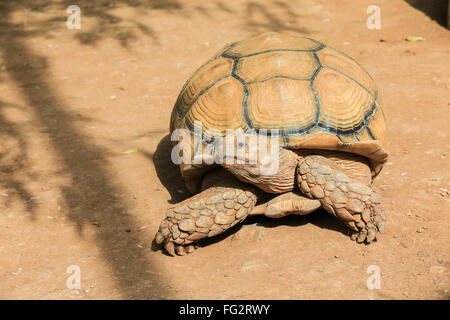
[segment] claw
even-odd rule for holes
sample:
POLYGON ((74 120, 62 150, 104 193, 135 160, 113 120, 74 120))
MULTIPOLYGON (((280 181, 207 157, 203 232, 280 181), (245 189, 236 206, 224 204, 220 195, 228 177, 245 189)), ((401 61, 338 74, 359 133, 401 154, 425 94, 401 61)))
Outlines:
POLYGON ((155 234, 155 240, 157 244, 161 244, 164 240, 164 238, 160 232, 157 232, 156 236, 155 234))
POLYGON ((379 231, 382 232, 384 231, 385 227, 385 222, 382 217, 383 216, 376 216, 374 219, 375 224, 379 231))
POLYGON ((359 243, 363 243, 367 236, 367 231, 365 228, 361 230, 356 240, 359 243))
POLYGON ((175 256, 175 247, 173 242, 170 241, 165 244, 165 248, 168 253, 173 256, 175 256))
POLYGON ((353 221, 354 221, 354 218, 352 214, 345 208, 339 208, 335 210, 337 216, 341 219, 348 222, 353 221))
POLYGON ((178 246, 176 246, 175 249, 177 254, 181 256, 185 255, 186 253, 185 254, 185 250, 184 246, 180 245, 178 246))
POLYGON ((376 239, 376 228, 369 228, 368 232, 367 239, 366 238, 367 243, 371 243, 372 241, 376 239))
POLYGON ((357 231, 358 231, 358 229, 355 224, 355 222, 346 222, 346 225, 352 229, 352 230, 357 231))
POLYGON ((195 251, 196 248, 192 245, 190 245, 185 248, 187 252, 187 253, 191 253, 195 251))

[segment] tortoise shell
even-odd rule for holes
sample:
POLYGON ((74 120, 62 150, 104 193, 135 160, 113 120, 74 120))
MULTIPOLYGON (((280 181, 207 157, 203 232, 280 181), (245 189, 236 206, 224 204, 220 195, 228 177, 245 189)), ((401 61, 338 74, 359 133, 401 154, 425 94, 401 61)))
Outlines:
MULTIPOLYGON (((245 40, 236 42, 226 46, 215 56, 195 72, 183 87, 172 112, 170 126, 171 132, 176 129, 189 129, 193 134, 195 121, 201 121, 203 131, 210 129, 220 130, 224 134, 226 129, 261 130, 279 129, 280 144, 287 149, 316 149, 333 150, 353 153, 368 157, 373 176, 377 175, 388 158, 385 133, 385 118, 381 107, 375 82, 359 63, 345 54, 312 39, 270 32, 245 40)), ((190 171, 200 168, 182 164, 181 170, 185 180, 190 180, 190 171)))

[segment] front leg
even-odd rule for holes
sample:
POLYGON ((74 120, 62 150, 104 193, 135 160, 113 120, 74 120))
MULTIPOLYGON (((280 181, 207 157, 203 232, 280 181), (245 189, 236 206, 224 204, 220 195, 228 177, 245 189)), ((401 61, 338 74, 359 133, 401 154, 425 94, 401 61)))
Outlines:
POLYGON ((297 170, 297 180, 301 191, 310 198, 320 200, 324 209, 345 222, 354 232, 350 238, 360 243, 365 241, 369 243, 375 239, 378 231, 384 231, 386 218, 381 205, 381 197, 368 185, 364 183, 364 179, 357 179, 334 161, 322 156, 316 155, 311 155, 304 158, 299 162, 299 166, 297 170))
POLYGON ((240 181, 229 173, 222 169, 209 172, 203 180, 202 192, 168 209, 165 219, 161 223, 155 238, 156 243, 165 245, 165 249, 172 255, 176 253, 180 255, 194 251, 198 240, 217 235, 232 227, 238 223, 243 221, 253 209, 257 200, 256 191, 253 186, 240 181))

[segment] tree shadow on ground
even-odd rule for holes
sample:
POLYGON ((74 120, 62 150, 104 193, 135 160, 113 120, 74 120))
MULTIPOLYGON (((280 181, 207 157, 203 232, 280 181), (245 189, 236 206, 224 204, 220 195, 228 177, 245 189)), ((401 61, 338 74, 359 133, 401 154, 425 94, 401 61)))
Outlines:
POLYGON ((261 33, 266 31, 287 32, 285 31, 303 34, 311 33, 311 30, 304 27, 297 26, 297 23, 300 17, 287 1, 286 2, 275 0, 270 3, 270 6, 251 1, 246 4, 246 18, 245 23, 246 27, 256 33, 261 33))
POLYGON ((409 5, 421 11, 441 25, 447 28, 447 20, 448 8, 449 4, 448 0, 405 0, 409 5))
MULTIPOLYGON (((299 13, 298 5, 294 9, 289 1, 274 0, 263 3, 252 1, 245 1, 241 4, 242 10, 237 11, 220 1, 213 1, 193 6, 187 5, 179 0, 83 0, 79 0, 75 3, 81 10, 83 25, 82 30, 76 30, 72 36, 82 44, 95 46, 102 39, 114 39, 127 49, 132 42, 148 39, 158 45, 162 45, 156 28, 147 23, 143 23, 140 18, 150 14, 154 10, 161 10, 174 16, 190 19, 194 14, 200 14, 213 23, 221 23, 216 18, 216 13, 224 13, 231 16, 239 15, 238 20, 243 28, 247 28, 254 34, 270 31, 285 32, 291 32, 303 34, 312 33, 307 28, 299 26, 302 17, 299 13), (132 17, 123 16, 119 14, 122 9, 133 11, 132 17)), ((43 13, 55 11, 57 16, 53 15, 45 21, 29 25, 28 37, 34 34, 45 35, 51 39, 53 31, 60 29, 64 20, 70 15, 65 11, 69 6, 75 4, 70 0, 53 0, 41 1, 19 0, 0 4, 3 10, 14 11, 24 10, 43 13)))
MULTIPOLYGON (((71 184, 58 186, 62 195, 65 215, 76 226, 81 238, 85 228, 90 227, 93 221, 102 221, 102 226, 96 229, 96 242, 100 250, 102 258, 108 263, 117 286, 124 298, 131 299, 158 298, 168 296, 167 291, 158 284, 158 280, 152 273, 158 268, 136 244, 146 242, 138 234, 124 231, 137 229, 136 223, 130 214, 126 202, 120 197, 121 191, 107 167, 106 150, 90 142, 89 136, 79 131, 74 125, 77 116, 71 113, 57 92, 47 83, 52 76, 49 71, 47 57, 36 54, 26 43, 29 38, 42 36, 50 39, 67 16, 66 8, 73 3, 68 0, 58 0, 38 1, 19 0, 0 3, 0 52, 4 61, 8 67, 8 73, 16 84, 27 105, 31 107, 37 126, 43 128, 55 150, 61 169, 60 173, 71 180, 71 184), (46 21, 26 24, 13 18, 14 14, 23 10, 45 13, 54 10, 59 17, 54 14, 46 21)), ((127 20, 118 16, 114 11, 119 8, 131 8, 137 11, 156 9, 188 17, 189 13, 185 11, 181 1, 175 0, 79 0, 76 4, 82 8, 84 17, 92 18, 93 27, 88 31, 81 31, 73 35, 84 45, 95 45, 100 39, 116 39, 122 47, 127 47, 130 42, 141 37, 149 39, 155 44, 159 43, 158 33, 150 26, 142 24, 135 18, 127 20)), ((161 183, 169 190, 171 197, 170 203, 177 203, 189 196, 179 173, 179 169, 170 161, 170 140, 167 136, 159 145, 155 155, 146 155, 153 158, 161 183)), ((268 8, 260 4, 248 2, 244 25, 256 32, 273 30, 280 31, 306 32, 306 30, 294 27, 275 14, 268 8), (261 14, 266 17, 265 23, 259 23, 256 19, 252 20, 255 14, 261 14)), ((1 133, 16 138, 20 149, 19 157, 27 159, 27 141, 6 119, 0 118, 1 133)), ((27 190, 25 182, 10 178, 6 183, 9 188, 15 189, 31 213, 35 210, 35 204, 27 202, 31 195, 27 190)), ((297 17, 285 2, 276 1, 272 2, 294 21, 297 17)), ((237 13, 219 2, 216 8, 229 14, 237 13)), ((199 12, 205 14, 204 8, 195 8, 199 12)), ((11 166, 10 170, 21 170, 11 166)))
MULTIPOLYGON (((104 260, 108 263, 117 286, 125 299, 145 299, 167 297, 165 289, 160 286, 154 273, 157 268, 153 261, 149 260, 144 251, 136 244, 147 242, 136 233, 125 232, 125 230, 137 230, 138 226, 128 211, 127 205, 120 197, 121 192, 105 165, 108 161, 104 158, 105 150, 91 143, 89 137, 77 130, 73 125, 76 115, 70 113, 62 100, 48 84, 47 79, 51 78, 45 58, 34 53, 25 43, 29 34, 22 29, 22 24, 13 22, 12 16, 13 12, 8 5, 0 5, 2 18, 0 33, 0 50, 4 61, 8 67, 8 71, 12 79, 16 84, 27 105, 31 107, 37 126, 44 128, 60 162, 61 172, 73 182, 59 187, 63 196, 65 215, 77 228, 81 238, 85 228, 90 226, 93 220, 102 222, 102 228, 96 228, 96 243, 104 260)), ((12 127, 4 126, 1 130, 9 130, 8 135, 16 135, 12 127)), ((23 140, 20 144, 23 149, 26 144, 23 140)), ((22 188, 19 184, 15 188, 22 188)))
MULTIPOLYGON (((139 21, 139 17, 143 16, 154 10, 161 10, 173 14, 184 14, 183 6, 179 0, 89 0, 79 0, 75 2, 68 0, 49 0, 45 1, 17 0, 0 4, 0 10, 7 12, 29 11, 39 13, 56 12, 51 17, 44 21, 28 24, 27 36, 38 35, 44 35, 51 38, 54 31, 60 29, 64 22, 71 13, 66 12, 67 8, 72 5, 77 5, 80 9, 82 25, 83 27, 72 35, 83 45, 95 45, 101 40, 109 38, 117 40, 124 47, 128 47, 130 43, 141 38, 150 39, 154 44, 159 44, 159 39, 156 31, 151 26, 144 24, 139 21), (121 9, 129 10, 133 10, 133 16, 130 18, 122 17, 119 13, 121 9)), ((18 23, 16 27, 21 27, 18 23)))
POLYGON ((0 187, 5 190, 8 190, 8 193, 2 193, 2 201, 7 209, 11 203, 17 198, 23 203, 25 208, 30 215, 31 219, 34 220, 35 216, 36 203, 32 200, 32 195, 29 191, 23 178, 16 177, 14 174, 20 170, 27 172, 21 172, 29 179, 33 179, 37 177, 25 169, 29 160, 27 156, 28 142, 20 130, 16 126, 16 124, 7 119, 3 114, 5 108, 17 108, 21 109, 20 107, 0 100, 0 137, 2 144, 0 151, 0 187))

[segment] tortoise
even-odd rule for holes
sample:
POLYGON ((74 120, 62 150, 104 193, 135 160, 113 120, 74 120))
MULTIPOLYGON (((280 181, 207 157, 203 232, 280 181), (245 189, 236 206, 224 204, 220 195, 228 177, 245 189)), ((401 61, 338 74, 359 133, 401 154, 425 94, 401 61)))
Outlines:
MULTIPOLYGON (((379 173, 388 157, 385 118, 374 79, 355 60, 342 52, 309 38, 273 32, 269 32, 248 39, 229 44, 195 72, 182 88, 171 115, 170 131, 184 130, 187 134, 174 145, 178 146, 179 154, 193 160, 180 163, 181 174, 192 197, 168 209, 155 237, 155 243, 164 245, 168 253, 182 255, 192 252, 197 248, 199 240, 217 235, 243 221, 247 216, 262 214, 272 218, 278 218, 293 214, 304 215, 321 208, 343 221, 348 227, 350 238, 360 243, 372 243, 385 228, 385 214, 382 208, 380 195, 372 188, 372 181, 379 173), (266 135, 277 149, 275 153, 252 162, 246 160, 257 151, 244 144, 244 151, 231 157, 235 161, 211 163, 206 157, 196 162, 193 156, 199 147, 207 149, 216 139, 210 134, 211 130, 218 136, 224 136, 230 130, 241 130, 248 141, 247 132, 266 135), (278 163, 277 170, 268 175, 263 169, 267 166, 267 160, 278 163), (200 140, 186 139, 200 133, 200 140)), ((242 148, 242 143, 233 138, 231 147, 242 148)), ((214 151, 208 154, 215 158, 218 152, 214 151)))

